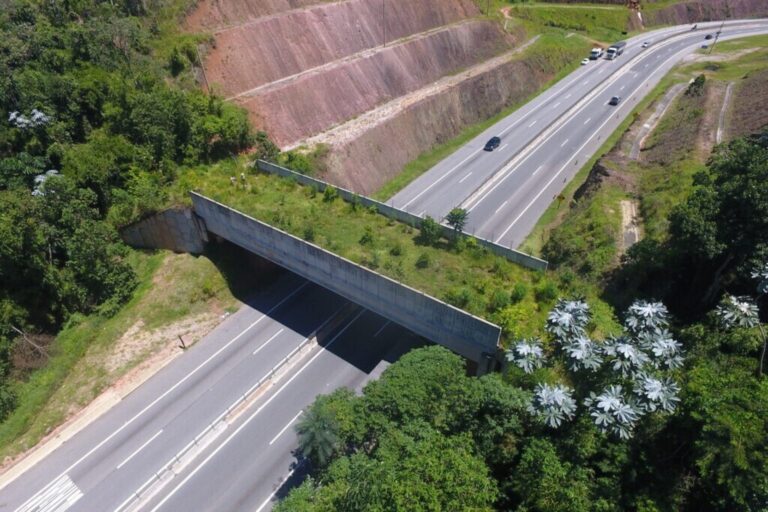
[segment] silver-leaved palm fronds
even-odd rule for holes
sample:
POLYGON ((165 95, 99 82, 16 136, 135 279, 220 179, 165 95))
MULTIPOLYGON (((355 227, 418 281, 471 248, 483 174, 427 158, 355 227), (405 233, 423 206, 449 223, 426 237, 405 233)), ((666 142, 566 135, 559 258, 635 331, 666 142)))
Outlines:
POLYGON ((758 267, 751 273, 751 278, 758 280, 757 290, 758 294, 762 295, 764 294, 768 294, 768 262, 765 262, 762 266, 758 267))
POLYGON ((614 370, 621 372, 622 377, 628 377, 639 371, 646 365, 650 363, 650 358, 629 336, 615 336, 607 339, 603 345, 602 350, 614 370))
POLYGON ((727 328, 742 327, 749 328, 754 327, 759 324, 758 308, 752 299, 744 296, 736 297, 732 295, 727 295, 716 309, 716 314, 723 326, 727 328))
POLYGON ((660 302, 651 302, 642 300, 638 300, 629 306, 626 314, 625 323, 627 330, 636 334, 661 330, 667 327, 669 323, 669 314, 666 306, 660 302))
POLYGON ((529 412, 538 417, 547 425, 553 428, 558 428, 565 420, 570 420, 574 417, 576 409, 576 402, 572 396, 573 390, 567 386, 559 385, 538 384, 535 389, 532 401, 529 407, 529 412))
POLYGON ((546 330, 561 342, 570 336, 579 336, 585 334, 585 328, 589 322, 590 318, 589 307, 587 303, 581 300, 568 300, 560 299, 548 315, 546 330))
POLYGON ((577 371, 580 370, 588 370, 595 371, 600 368, 603 360, 600 346, 584 334, 571 339, 563 344, 563 349, 568 358, 570 369, 577 371))
POLYGON ((544 362, 544 355, 540 340, 536 338, 524 339, 518 342, 505 354, 508 361, 515 364, 522 369, 526 373, 531 373, 536 369, 542 367, 544 362))
POLYGON ((676 382, 669 377, 657 378, 646 373, 638 373, 635 379, 634 388, 635 394, 639 397, 640 403, 646 412, 653 412, 660 410, 670 413, 674 411, 680 399, 678 396, 680 389, 676 382))
POLYGON ((623 439, 629 439, 632 435, 635 425, 643 414, 642 408, 633 399, 625 397, 621 385, 610 385, 599 395, 592 394, 583 402, 590 409, 590 413, 597 427, 603 431, 612 433, 623 439))

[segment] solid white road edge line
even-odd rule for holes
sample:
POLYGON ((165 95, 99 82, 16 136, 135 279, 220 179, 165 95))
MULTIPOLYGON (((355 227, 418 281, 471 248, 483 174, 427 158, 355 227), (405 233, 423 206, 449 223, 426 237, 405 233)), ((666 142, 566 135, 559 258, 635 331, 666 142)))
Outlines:
POLYGON ((155 512, 159 509, 207 463, 214 457, 235 437, 267 406, 296 378, 311 364, 331 346, 366 310, 363 309, 326 345, 302 367, 268 399, 228 437, 186 477, 169 493, 164 497, 162 501, 150 511, 155 512))
POLYGON ((468 156, 458 164, 448 171, 443 175, 428 186, 418 194, 409 201, 402 206, 402 210, 406 208, 424 194, 447 177, 454 171, 464 164, 468 160, 480 151, 482 149, 477 149, 468 156))
POLYGON ((22 508, 38 494, 44 491, 47 487, 60 478, 68 473, 83 461, 111 440, 141 416, 163 399, 207 364, 258 323, 309 284, 308 281, 301 285, 242 331, 234 338, 220 348, 213 354, 175 384, 120 427, 72 464, 47 485, 37 493, 31 497, 23 504, 18 508, 22 508))
POLYGON ((122 467, 134 457, 143 449, 159 436, 163 431, 161 428, 158 432, 143 444, 132 453, 118 465, 117 464, 116 469, 120 469, 122 467))
POLYGON ((303 410, 301 410, 279 431, 278 433, 269 443, 270 447, 290 426, 303 412, 303 410))
MULTIPOLYGON (((268 497, 258 508, 255 512, 261 512, 264 508, 274 497, 280 488, 279 487, 273 491, 268 497)), ((287 481, 294 473, 296 468, 289 470, 289 472, 283 480, 283 482, 287 481)))

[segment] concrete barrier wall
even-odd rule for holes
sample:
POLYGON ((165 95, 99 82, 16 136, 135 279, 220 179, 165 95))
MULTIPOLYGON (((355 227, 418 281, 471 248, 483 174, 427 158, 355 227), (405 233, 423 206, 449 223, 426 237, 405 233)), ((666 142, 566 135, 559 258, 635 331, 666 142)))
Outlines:
POLYGON ((136 248, 157 249, 166 249, 181 253, 185 252, 195 254, 202 253, 206 240, 205 229, 198 224, 198 220, 190 208, 183 209, 171 209, 160 212, 145 219, 140 220, 121 229, 120 234, 122 239, 129 245, 136 248))
POLYGON ((191 192, 195 213, 202 218, 208 231, 272 261, 295 273, 332 291, 434 342, 442 345, 471 360, 479 363, 479 374, 486 371, 487 355, 496 355, 500 334, 499 327, 418 291, 273 227, 199 194, 191 192))
MULTIPOLYGON (((365 196, 360 195, 342 188, 334 187, 338 192, 340 197, 348 202, 357 202, 365 208, 375 207, 379 213, 385 216, 418 228, 422 220, 420 217, 365 196)), ((523 266, 536 270, 542 270, 547 268, 548 262, 513 249, 499 245, 493 242, 465 232, 464 235, 476 239, 479 245, 485 247, 493 253, 523 266)), ((262 171, 295 180, 302 185, 314 187, 322 193, 331 184, 296 172, 263 160, 257 160, 257 167, 262 171)), ((453 231, 450 227, 441 224, 443 231, 443 236, 450 237, 453 231)))

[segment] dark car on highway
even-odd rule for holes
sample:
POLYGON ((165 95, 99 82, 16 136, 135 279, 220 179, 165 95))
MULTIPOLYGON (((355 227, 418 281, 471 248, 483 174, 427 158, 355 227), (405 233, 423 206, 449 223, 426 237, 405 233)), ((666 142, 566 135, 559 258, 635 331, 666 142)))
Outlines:
POLYGON ((484 148, 485 151, 492 151, 495 149, 499 147, 501 140, 498 136, 494 136, 487 142, 484 148))
POLYGON ((711 34, 707 34, 705 37, 706 40, 709 40, 713 38, 713 35, 711 34))
POLYGON ((610 105, 615 106, 619 104, 621 100, 621 97, 619 96, 614 96, 610 99, 609 104, 610 105))

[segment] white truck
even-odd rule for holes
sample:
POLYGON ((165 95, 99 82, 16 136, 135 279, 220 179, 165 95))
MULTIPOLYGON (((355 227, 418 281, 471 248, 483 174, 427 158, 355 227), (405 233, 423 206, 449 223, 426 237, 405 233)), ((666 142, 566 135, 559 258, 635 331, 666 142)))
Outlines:
POLYGON ((609 60, 613 60, 618 56, 622 54, 626 46, 626 42, 621 41, 614 44, 608 48, 606 54, 605 58, 609 60))
POLYGON ((596 47, 591 50, 589 57, 590 60, 596 60, 600 58, 603 54, 604 52, 603 48, 597 47, 596 47))

